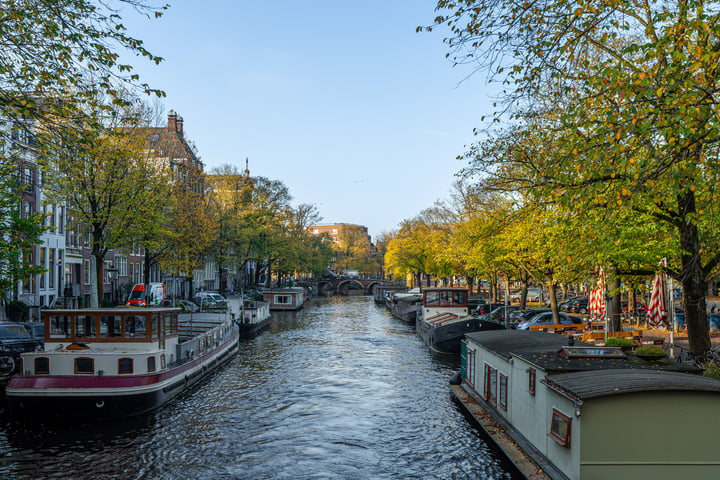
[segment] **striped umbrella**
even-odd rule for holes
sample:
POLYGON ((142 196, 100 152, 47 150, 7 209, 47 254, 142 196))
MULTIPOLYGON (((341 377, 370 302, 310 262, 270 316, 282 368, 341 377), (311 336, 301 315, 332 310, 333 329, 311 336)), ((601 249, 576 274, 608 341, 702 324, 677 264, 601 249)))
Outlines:
POLYGON ((605 317, 606 309, 605 295, 604 278, 604 273, 602 267, 598 273, 597 287, 591 290, 588 300, 588 309, 592 318, 595 320, 603 319, 605 317))
POLYGON ((668 318, 668 312, 666 294, 666 282, 664 273, 657 273, 653 282, 651 296, 648 307, 647 317, 648 325, 653 328, 662 328, 660 327, 670 328, 670 324, 668 318))

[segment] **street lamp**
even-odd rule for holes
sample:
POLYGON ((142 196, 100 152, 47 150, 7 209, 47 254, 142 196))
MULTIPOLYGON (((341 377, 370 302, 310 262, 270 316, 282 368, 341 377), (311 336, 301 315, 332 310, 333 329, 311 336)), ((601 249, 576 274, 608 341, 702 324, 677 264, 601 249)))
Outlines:
POLYGON ((118 273, 118 269, 113 267, 108 267, 106 271, 110 280, 111 286, 111 306, 115 307, 116 303, 116 284, 118 273))

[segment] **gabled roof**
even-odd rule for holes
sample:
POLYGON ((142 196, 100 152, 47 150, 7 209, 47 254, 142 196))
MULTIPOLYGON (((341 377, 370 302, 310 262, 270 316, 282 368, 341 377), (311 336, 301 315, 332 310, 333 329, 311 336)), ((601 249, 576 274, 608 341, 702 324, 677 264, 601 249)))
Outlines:
POLYGON ((606 370, 580 371, 547 376, 543 381, 552 389, 577 400, 583 400, 596 397, 639 392, 661 391, 698 391, 720 393, 720 381, 698 375, 677 372, 637 369, 614 369, 606 370))

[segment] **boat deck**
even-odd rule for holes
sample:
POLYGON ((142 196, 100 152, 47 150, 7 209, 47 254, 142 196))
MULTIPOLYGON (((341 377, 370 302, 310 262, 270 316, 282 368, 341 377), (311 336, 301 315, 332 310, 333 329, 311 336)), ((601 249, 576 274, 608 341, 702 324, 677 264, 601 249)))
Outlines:
POLYGON ((451 390, 456 399, 477 422, 487 434, 504 453, 526 479, 531 480, 567 480, 566 476, 553 465, 535 456, 530 453, 533 448, 525 439, 510 435, 512 428, 503 427, 495 419, 478 401, 460 385, 450 385, 451 390))

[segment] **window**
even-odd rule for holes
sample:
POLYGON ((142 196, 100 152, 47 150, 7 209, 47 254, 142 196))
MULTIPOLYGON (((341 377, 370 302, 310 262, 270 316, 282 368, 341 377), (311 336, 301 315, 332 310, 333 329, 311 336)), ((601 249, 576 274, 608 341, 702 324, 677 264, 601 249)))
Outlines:
POLYGON ((553 414, 551 423, 549 436, 559 443, 560 445, 569 446, 570 442, 571 426, 571 418, 567 416, 555 409, 553 409, 553 414))
POLYGON ((133 374, 133 358, 122 358, 118 360, 118 374, 133 374))
POLYGON ((466 375, 465 379, 472 385, 474 386, 475 380, 474 373, 475 367, 475 351, 468 348, 466 354, 466 375))
POLYGON ((96 328, 95 317, 87 315, 80 315, 75 318, 75 337, 80 338, 96 338, 96 328))
POLYGON ((497 370, 489 365, 485 363, 484 382, 484 387, 485 399, 488 403, 492 405, 496 405, 497 385, 497 370))
POLYGON ((50 332, 50 338, 70 338, 70 320, 68 316, 51 316, 49 320, 50 332))
POLYGON ((90 281, 90 263, 88 259, 84 259, 86 260, 83 260, 83 281, 84 285, 88 285, 90 284, 89 279, 90 281))
POLYGON ((292 297, 288 295, 275 295, 274 298, 274 304, 291 305, 292 303, 292 297))
POLYGON ((75 374, 94 374, 94 360, 91 358, 76 358, 75 361, 75 374))
POLYGON ((34 359, 34 367, 36 375, 49 374, 49 359, 46 357, 39 357, 34 359))
POLYGON ((499 379, 499 389, 498 402, 501 408, 507 411, 507 400, 508 380, 507 376, 501 373, 500 372, 499 379))
MULTIPOLYGON (((47 270, 46 259, 46 253, 47 249, 43 247, 39 249, 39 266, 46 270, 47 270)), ((39 275, 40 279, 39 278, 40 289, 44 289, 46 285, 46 273, 44 272, 39 275)))
POLYGON ((154 372, 156 369, 156 361, 155 357, 152 356, 147 358, 147 371, 150 372, 154 372))
POLYGON ((120 317, 113 315, 104 315, 100 317, 100 336, 104 338, 115 337, 119 337, 121 333, 120 317))
POLYGON ((146 324, 145 317, 139 316, 131 316, 133 315, 125 317, 124 337, 129 338, 145 338, 146 334, 146 324))
POLYGON ((48 286, 50 289, 54 288, 56 272, 56 249, 52 248, 48 250, 48 263, 49 261, 48 269, 48 286))
POLYGON ((536 389, 536 370, 532 368, 528 368, 528 392, 533 395, 535 395, 536 389))
POLYGON ((165 354, 161 354, 160 359, 161 370, 166 368, 166 359, 165 354))

